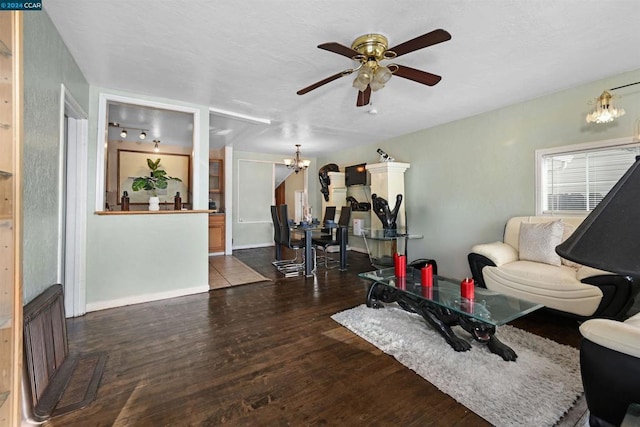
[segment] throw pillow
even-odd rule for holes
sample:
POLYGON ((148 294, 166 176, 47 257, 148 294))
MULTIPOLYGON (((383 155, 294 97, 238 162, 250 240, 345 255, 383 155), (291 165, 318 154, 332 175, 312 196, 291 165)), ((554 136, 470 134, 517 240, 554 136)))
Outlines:
MULTIPOLYGON (((562 243, 567 240, 568 237, 575 231, 575 227, 569 224, 563 222, 564 229, 563 236, 561 242, 562 243)), ((580 268, 582 265, 578 263, 568 260, 564 258, 561 258, 561 263, 564 265, 574 268, 580 268)))
POLYGON ((519 238, 519 258, 522 260, 534 261, 559 266, 561 265, 561 258, 554 250, 561 242, 563 235, 564 228, 562 222, 559 220, 557 221, 542 223, 521 223, 519 238))

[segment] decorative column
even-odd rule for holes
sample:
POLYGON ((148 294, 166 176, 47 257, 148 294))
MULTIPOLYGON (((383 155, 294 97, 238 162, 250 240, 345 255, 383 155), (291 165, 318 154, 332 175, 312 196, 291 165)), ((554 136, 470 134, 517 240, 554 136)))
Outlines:
MULTIPOLYGON (((371 178, 371 193, 388 200, 390 210, 394 208, 396 201, 396 197, 399 193, 404 197, 398 213, 396 222, 398 229, 406 228, 405 217, 405 209, 406 203, 404 181, 404 175, 406 170, 410 167, 410 163, 388 162, 373 164, 367 164, 366 169, 370 172, 371 178)), ((382 224, 372 208, 371 215, 371 229, 383 229, 382 224)))

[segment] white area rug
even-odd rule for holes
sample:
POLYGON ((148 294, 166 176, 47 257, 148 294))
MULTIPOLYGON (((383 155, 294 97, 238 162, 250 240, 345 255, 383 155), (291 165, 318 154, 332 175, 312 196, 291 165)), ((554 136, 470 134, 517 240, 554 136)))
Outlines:
POLYGON ((445 341, 440 334, 430 327, 419 315, 407 312, 393 305, 388 305, 383 309, 372 309, 363 305, 332 315, 333 319, 393 357, 463 405, 496 426, 552 426, 557 422, 583 392, 579 368, 579 350, 572 348, 507 325, 498 328, 497 337, 516 351, 518 358, 516 362, 508 362, 488 350, 485 345, 472 340, 467 332, 456 326, 453 330, 461 337, 468 338, 473 347, 469 352, 455 352, 445 341))

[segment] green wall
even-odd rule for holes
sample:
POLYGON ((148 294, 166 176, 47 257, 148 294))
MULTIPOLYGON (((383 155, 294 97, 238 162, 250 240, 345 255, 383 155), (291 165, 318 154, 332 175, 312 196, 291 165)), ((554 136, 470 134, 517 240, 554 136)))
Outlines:
MULTIPOLYGON (((400 162, 412 164, 405 176, 405 200, 410 232, 424 235, 424 239, 411 241, 409 245, 409 259, 432 258, 437 260, 440 274, 460 278, 470 274, 466 257, 473 244, 501 240, 505 221, 513 215, 535 215, 535 149, 632 136, 636 132, 640 115, 640 84, 613 93, 624 95, 619 101, 628 114, 610 124, 586 124, 585 117, 590 108, 588 101, 599 96, 603 90, 640 80, 640 70, 628 73, 545 96, 486 113, 366 146, 340 151, 340 157, 327 156, 319 159, 317 164, 336 163, 341 167, 362 162, 378 163, 376 148, 380 147, 400 162)), ((314 204, 320 207, 322 197, 318 191, 314 204)))
POLYGON ((87 259, 87 287, 86 291, 87 311, 208 290, 208 215, 204 213, 193 214, 139 215, 122 215, 108 216, 95 214, 96 200, 97 150, 105 143, 98 140, 98 115, 99 97, 101 93, 198 109, 200 113, 200 138, 197 142, 200 155, 198 162, 200 173, 193 178, 199 185, 194 195, 194 209, 206 209, 208 197, 209 116, 208 107, 92 86, 90 93, 91 98, 89 114, 88 182, 87 259))
POLYGON ((57 281, 58 256, 59 192, 60 120, 61 84, 63 84, 85 111, 89 111, 89 85, 45 12, 27 12, 23 14, 24 32, 24 136, 23 159, 23 273, 23 291, 25 304, 57 281))

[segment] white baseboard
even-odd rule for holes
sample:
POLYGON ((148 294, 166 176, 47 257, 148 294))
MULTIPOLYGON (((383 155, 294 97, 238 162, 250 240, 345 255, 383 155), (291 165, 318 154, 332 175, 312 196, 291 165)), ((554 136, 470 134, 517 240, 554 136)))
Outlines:
POLYGON ((273 242, 269 243, 258 244, 238 245, 234 245, 233 248, 234 250, 239 249, 247 249, 256 248, 267 247, 271 247, 275 246, 273 242))
POLYGON ((155 301, 189 295, 207 292, 210 290, 209 285, 194 287, 149 294, 140 295, 123 298, 112 300, 89 303, 86 304, 86 312, 90 312, 136 304, 155 301))
POLYGON ((356 252, 367 254, 369 254, 368 253, 366 249, 367 248, 351 247, 350 246, 350 250, 356 252))

